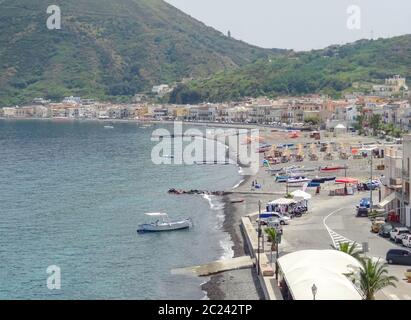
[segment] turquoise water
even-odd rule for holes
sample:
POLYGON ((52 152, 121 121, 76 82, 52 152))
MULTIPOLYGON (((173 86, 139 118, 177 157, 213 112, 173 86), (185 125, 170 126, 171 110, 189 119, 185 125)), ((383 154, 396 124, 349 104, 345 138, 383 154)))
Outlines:
POLYGON ((151 149, 157 143, 150 140, 154 128, 142 128, 133 123, 116 123, 113 130, 105 130, 102 123, 93 122, 16 121, 0 120, 0 299, 201 299, 204 295, 199 286, 207 279, 170 274, 171 269, 204 263, 231 253, 223 246, 228 246, 227 237, 221 230, 223 218, 221 205, 215 200, 211 209, 209 201, 201 196, 174 196, 166 194, 169 188, 222 190, 233 186, 240 180, 236 166, 208 166, 154 165, 150 157, 151 149), (167 233, 138 235, 136 231, 137 225, 147 220, 143 212, 164 211, 169 213, 173 219, 192 217, 196 226, 191 230, 167 233), (49 290, 46 285, 48 275, 46 270, 51 264, 61 267, 61 290, 49 290))

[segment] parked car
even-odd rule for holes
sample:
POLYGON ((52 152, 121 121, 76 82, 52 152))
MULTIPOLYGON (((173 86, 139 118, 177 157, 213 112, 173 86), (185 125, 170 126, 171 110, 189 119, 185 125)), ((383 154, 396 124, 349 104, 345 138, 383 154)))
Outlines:
POLYGON ((280 213, 275 212, 272 214, 272 218, 270 218, 270 220, 274 219, 278 219, 281 225, 285 225, 289 223, 291 220, 291 218, 287 216, 283 215, 280 213))
POLYGON ((368 190, 375 190, 381 187, 381 182, 377 180, 371 180, 373 181, 368 181, 365 185, 365 189, 368 190))
POLYGON ((379 233, 380 230, 382 226, 384 226, 386 224, 384 220, 381 220, 377 219, 379 220, 374 220, 372 223, 371 228, 371 232, 375 233, 379 233))
POLYGON ((385 238, 389 238, 390 237, 390 233, 394 228, 393 224, 387 223, 380 227, 380 229, 378 233, 381 237, 385 238))
POLYGON ((401 249, 392 249, 387 252, 386 259, 389 265, 390 264, 407 265, 411 265, 411 252, 407 250, 401 249))
POLYGON ((401 239, 402 235, 406 234, 410 234, 410 230, 408 228, 402 227, 395 227, 390 233, 390 240, 394 241, 394 242, 398 243, 402 241, 401 239))
POLYGON ((402 244, 406 247, 407 247, 411 248, 411 234, 405 234, 402 239, 402 244))
POLYGON ((261 222, 263 225, 267 225, 270 221, 275 220, 279 220, 280 224, 283 225, 288 224, 291 220, 291 218, 287 216, 277 212, 265 212, 261 214, 261 222))

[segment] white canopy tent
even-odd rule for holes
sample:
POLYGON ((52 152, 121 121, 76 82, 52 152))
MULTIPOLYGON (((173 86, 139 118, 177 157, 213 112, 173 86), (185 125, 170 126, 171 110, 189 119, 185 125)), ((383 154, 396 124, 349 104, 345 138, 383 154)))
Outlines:
POLYGON ((362 300, 363 296, 346 275, 360 269, 361 265, 356 259, 349 255, 337 250, 304 250, 288 254, 279 258, 278 262, 283 275, 292 296, 296 300, 313 300, 312 285, 317 286, 316 300, 362 300))
POLYGON ((269 203, 271 205, 289 205, 297 203, 294 199, 291 199, 282 198, 275 200, 269 203))
POLYGON ((295 198, 305 200, 309 200, 313 197, 310 194, 301 190, 297 190, 291 193, 291 195, 295 198))

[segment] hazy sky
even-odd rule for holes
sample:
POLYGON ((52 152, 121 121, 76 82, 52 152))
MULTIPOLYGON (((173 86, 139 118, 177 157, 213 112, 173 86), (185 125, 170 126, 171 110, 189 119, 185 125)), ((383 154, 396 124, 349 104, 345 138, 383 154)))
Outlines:
POLYGON ((197 19, 225 33, 230 30, 233 37, 262 47, 275 48, 282 48, 302 50, 323 48, 332 44, 341 44, 364 38, 379 37, 388 37, 411 33, 411 0, 406 0, 165 0, 197 19), (352 5, 357 5, 361 10, 361 28, 352 30, 347 27, 347 22, 349 15, 346 10, 352 5))

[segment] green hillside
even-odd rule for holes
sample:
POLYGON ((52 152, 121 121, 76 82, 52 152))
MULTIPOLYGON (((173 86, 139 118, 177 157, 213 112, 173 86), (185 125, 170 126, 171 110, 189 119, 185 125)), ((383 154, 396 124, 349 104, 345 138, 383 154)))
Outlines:
POLYGON ((47 0, 0 0, 0 106, 27 102, 36 97, 43 97, 55 100, 67 95, 77 95, 85 97, 105 99, 127 97, 148 89, 153 85, 161 83, 170 83, 189 77, 195 78, 208 76, 218 71, 231 69, 248 64, 275 51, 261 49, 227 37, 221 33, 199 22, 161 0, 57 0, 51 2, 47 0), (47 30, 46 23, 48 16, 46 9, 51 3, 61 6, 62 18, 62 30, 47 30))
POLYGON ((341 46, 332 46, 325 49, 299 53, 291 52, 286 55, 278 55, 269 59, 265 58, 243 67, 239 70, 219 72, 213 77, 203 80, 197 80, 180 86, 171 94, 170 101, 178 103, 193 103, 201 101, 220 101, 238 99, 245 96, 255 96, 266 95, 270 96, 287 95, 300 95, 310 93, 322 93, 337 97, 343 92, 358 90, 352 86, 357 82, 370 84, 375 83, 381 83, 387 77, 398 74, 411 79, 411 35, 407 35, 388 39, 370 40, 362 40, 354 43, 341 46))

